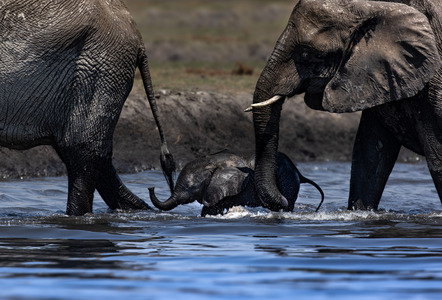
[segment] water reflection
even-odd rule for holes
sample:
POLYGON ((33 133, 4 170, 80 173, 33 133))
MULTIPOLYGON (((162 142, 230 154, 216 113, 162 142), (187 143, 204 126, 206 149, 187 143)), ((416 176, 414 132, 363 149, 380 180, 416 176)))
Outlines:
POLYGON ((107 255, 117 254, 119 251, 114 242, 107 240, 64 240, 54 239, 42 240, 20 239, 0 239, 0 267, 15 267, 38 268, 44 267, 50 269, 54 268, 61 269, 110 269, 119 268, 115 261, 106 261, 95 258, 107 255))
MULTIPOLYGON (((441 206, 425 168, 418 165, 399 165, 399 170, 391 179, 379 212, 350 212, 345 209, 349 165, 336 163, 299 164, 304 174, 321 184, 326 194, 326 202, 319 213, 315 213, 317 195, 315 190, 301 187, 300 197, 293 213, 277 213, 259 208, 235 208, 226 215, 202 218, 198 215, 202 207, 195 203, 180 207, 171 212, 146 211, 138 212, 110 212, 98 197, 94 204, 95 214, 79 217, 68 217, 63 214, 65 203, 65 179, 59 178, 0 183, 0 286, 9 288, 0 290, 0 299, 82 299, 89 297, 108 300, 125 298, 140 299, 152 298, 169 299, 174 297, 198 299, 266 299, 271 298, 290 299, 294 297, 314 299, 376 299, 409 298, 439 299, 442 292, 442 221, 441 206)), ((158 182, 160 197, 166 197, 168 192, 160 172, 147 172, 122 177, 131 189, 142 197, 147 198, 146 182, 158 182)))

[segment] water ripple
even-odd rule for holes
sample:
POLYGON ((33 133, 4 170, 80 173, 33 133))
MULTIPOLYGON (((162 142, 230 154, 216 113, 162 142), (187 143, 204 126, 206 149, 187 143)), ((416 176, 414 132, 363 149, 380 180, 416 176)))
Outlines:
MULTIPOLYGON (((314 212, 319 199, 317 190, 303 184, 294 212, 274 212, 261 208, 235 207, 226 214, 204 218, 200 216, 201 205, 194 203, 179 207, 169 213, 155 210, 131 212, 109 211, 97 194, 94 203, 94 214, 71 218, 64 214, 66 202, 67 180, 63 177, 0 182, 0 285, 9 288, 0 290, 0 299, 83 299, 87 297, 110 300, 123 298, 142 299, 149 297, 156 299, 167 299, 175 297, 198 299, 293 299, 294 295, 298 298, 323 299, 439 299, 442 292, 442 208, 425 165, 421 164, 397 164, 381 201, 381 211, 346 211, 350 165, 346 163, 303 163, 298 166, 302 173, 320 184, 326 194, 325 203, 319 212, 314 212)), ((130 188, 144 199, 148 199, 147 186, 154 185, 159 196, 166 199, 169 192, 160 171, 148 171, 143 173, 121 176, 130 188)))

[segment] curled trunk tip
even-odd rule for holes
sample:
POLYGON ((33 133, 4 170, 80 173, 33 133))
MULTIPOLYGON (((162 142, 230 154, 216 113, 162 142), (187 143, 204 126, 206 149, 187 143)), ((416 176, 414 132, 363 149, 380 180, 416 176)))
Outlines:
POLYGON ((179 205, 178 201, 175 201, 174 197, 172 196, 167 200, 163 202, 159 200, 156 196, 154 191, 154 187, 150 187, 148 188, 151 201, 154 206, 159 209, 164 211, 168 211, 171 210, 179 205))
POLYGON ((171 194, 175 193, 174 192, 174 184, 173 180, 175 173, 176 169, 176 165, 174 159, 172 155, 167 148, 167 146, 165 142, 161 147, 160 160, 161 165, 163 174, 169 187, 171 194))

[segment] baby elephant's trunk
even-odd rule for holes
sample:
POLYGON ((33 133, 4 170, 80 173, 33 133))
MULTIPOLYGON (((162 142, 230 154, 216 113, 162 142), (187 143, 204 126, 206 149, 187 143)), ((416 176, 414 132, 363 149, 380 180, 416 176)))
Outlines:
POLYGON ((156 196, 154 191, 154 187, 150 187, 149 190, 150 198, 153 205, 157 208, 164 211, 168 211, 173 209, 179 205, 180 204, 173 195, 167 200, 163 202, 159 200, 156 196))

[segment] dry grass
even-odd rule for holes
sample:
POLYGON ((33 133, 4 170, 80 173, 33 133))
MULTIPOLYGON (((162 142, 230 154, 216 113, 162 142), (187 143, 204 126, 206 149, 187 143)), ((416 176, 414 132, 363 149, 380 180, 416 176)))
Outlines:
POLYGON ((269 56, 277 39, 284 28, 295 1, 279 0, 167 0, 124 0, 136 22, 146 44, 150 60, 150 65, 155 89, 190 90, 204 90, 224 92, 253 92, 257 79, 269 56), (252 69, 252 74, 237 75, 238 62, 252 69))
POLYGON ((224 93, 249 92, 253 92, 258 77, 264 64, 247 64, 246 66, 252 70, 253 74, 234 74, 240 72, 237 63, 191 62, 152 62, 151 69, 152 78, 155 90, 162 89, 180 91, 197 91, 201 90, 208 91, 215 91, 224 93))

